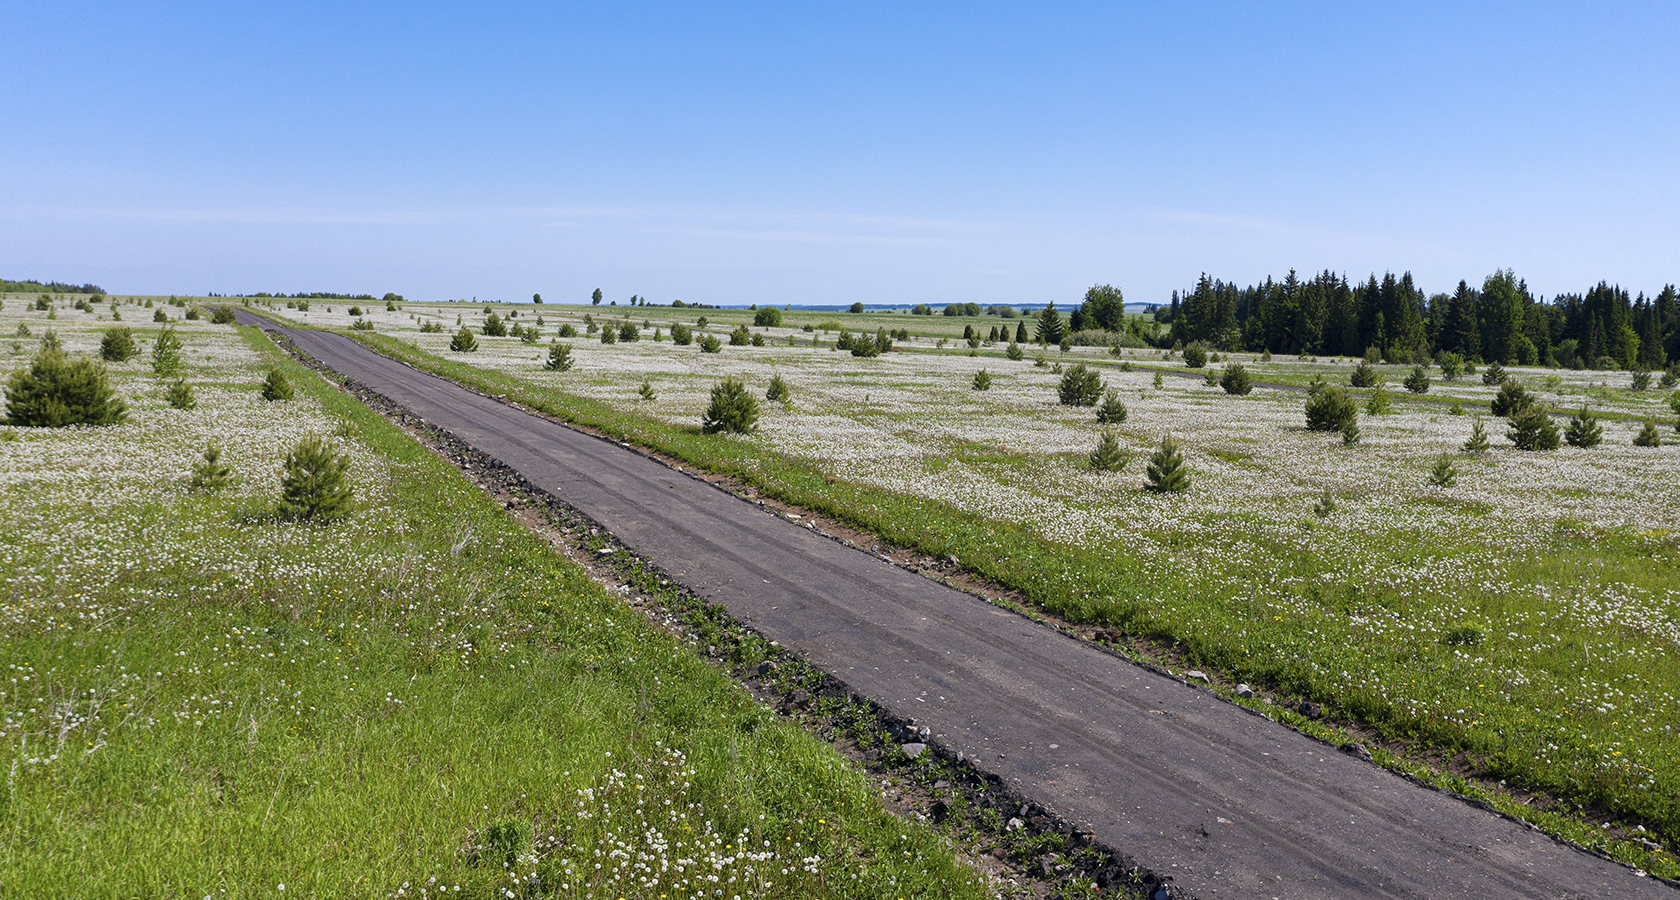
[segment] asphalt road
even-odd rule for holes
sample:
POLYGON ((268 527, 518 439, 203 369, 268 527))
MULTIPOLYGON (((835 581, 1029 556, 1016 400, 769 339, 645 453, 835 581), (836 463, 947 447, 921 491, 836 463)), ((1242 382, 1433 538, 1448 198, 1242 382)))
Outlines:
POLYGON ((756 629, 899 714, 931 728, 933 737, 1148 867, 1173 879, 1175 895, 1205 898, 1680 898, 1680 892, 1451 797, 1426 789, 1217 698, 824 537, 614 443, 513 408, 386 358, 342 336, 304 330, 284 330, 303 350, 503 462, 608 528, 624 544, 756 629))

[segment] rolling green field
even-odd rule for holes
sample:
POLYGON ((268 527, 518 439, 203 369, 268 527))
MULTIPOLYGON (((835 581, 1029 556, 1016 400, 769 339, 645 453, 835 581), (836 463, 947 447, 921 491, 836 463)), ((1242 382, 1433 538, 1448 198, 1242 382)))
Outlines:
MULTIPOLYGON (((1680 694, 1680 570, 1680 457, 1667 390, 1632 391, 1626 373, 1511 370, 1543 403, 1568 411, 1587 404, 1605 425, 1603 445, 1535 453, 1515 449, 1486 409, 1496 390, 1473 377, 1447 383, 1435 369, 1429 393, 1415 398, 1398 387, 1409 368, 1381 366, 1392 408, 1360 415, 1358 444, 1304 429, 1303 393, 1266 389, 1231 397, 1159 350, 1028 347, 1021 361, 1006 359, 1003 344, 963 344, 963 326, 1000 324, 998 318, 785 312, 782 327, 747 328, 763 345, 728 346, 727 336, 753 312, 656 308, 496 307, 500 319, 534 331, 530 338, 479 336, 471 354, 448 350, 459 324, 480 331, 488 306, 411 304, 398 311, 364 310, 373 331, 348 332, 418 365, 752 483, 765 493, 836 517, 939 559, 954 554, 965 567, 1071 622, 1123 632, 1125 645, 1263 688, 1256 705, 1279 719, 1318 729, 1282 705, 1305 698, 1380 743, 1378 759, 1468 791, 1567 837, 1668 875, 1680 829, 1680 742, 1671 713, 1680 694), (1080 360, 1094 367, 1130 410, 1125 423, 1108 427, 1137 458, 1118 473, 1091 473, 1083 464, 1103 429, 1090 409, 1057 404, 1058 368, 1080 360), (764 403, 756 435, 726 439, 697 433, 710 388, 727 375, 741 378, 760 395, 775 374, 793 386, 788 404, 764 403), (1184 447, 1193 482, 1188 492, 1163 496, 1143 490, 1143 457, 1169 432, 1184 447), (837 324, 855 333, 907 328, 895 351, 867 360, 833 350, 837 324), (670 342, 672 324, 725 338, 718 354, 670 342), (544 366, 561 325, 573 326, 571 369, 551 372, 544 366), (1661 447, 1636 447, 1631 440, 1645 418, 1656 418, 1667 438, 1661 447), (1481 455, 1460 452, 1479 411, 1493 446, 1481 455), (637 326, 637 341, 606 343, 588 325, 637 326), (1434 485, 1430 473, 1444 455, 1455 470, 1454 484, 1434 485), (971 386, 981 368, 995 378, 987 392, 971 386)), ((1239 357, 1256 381, 1302 384, 1314 376, 1345 385, 1353 361, 1239 357)), ((274 311, 313 325, 348 327, 344 306, 274 311)))
POLYGON ((142 354, 108 367, 129 416, 113 427, 0 428, 0 771, 0 897, 980 897, 994 892, 934 831, 885 813, 877 787, 833 750, 781 718, 524 529, 476 487, 377 415, 285 357, 254 330, 183 319, 187 307, 130 302, 80 312, 58 303, 46 312, 9 297, 0 312, 0 356, 8 370, 24 365, 50 329, 72 355, 94 354, 115 313, 134 329, 142 354), (350 459, 357 500, 350 518, 328 526, 283 520, 274 513, 282 458, 301 438, 322 435, 350 459), (183 378, 197 405, 177 410, 150 368, 149 350, 167 325, 183 340, 183 378), (232 487, 209 495, 188 490, 189 471, 212 443, 234 471, 232 487), (270 368, 286 373, 299 390, 294 401, 263 402, 258 391, 270 368))

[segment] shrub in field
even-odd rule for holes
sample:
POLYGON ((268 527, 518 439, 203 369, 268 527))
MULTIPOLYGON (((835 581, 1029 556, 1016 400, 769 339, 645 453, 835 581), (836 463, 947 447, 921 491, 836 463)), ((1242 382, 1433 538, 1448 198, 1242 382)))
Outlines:
POLYGON ((472 352, 478 350, 478 344, 475 336, 464 324, 459 331, 452 337, 450 345, 451 352, 472 352))
POLYGON ((434 322, 425 322, 420 325, 419 330, 422 333, 441 333, 445 330, 442 323, 434 322))
POLYGON ((1585 449, 1598 445, 1602 439, 1602 428, 1583 404, 1577 414, 1573 416, 1564 431, 1564 441, 1571 446, 1585 449))
POLYGON ((1438 457, 1432 470, 1430 477, 1431 484, 1440 487, 1450 487, 1455 485, 1458 472, 1455 464, 1449 455, 1444 454, 1438 457))
POLYGON ((1368 399, 1366 406, 1366 412, 1371 415, 1387 415, 1391 410, 1391 398, 1386 389, 1382 385, 1378 385, 1368 399))
POLYGON ((1024 352, 1018 342, 1011 341, 1006 348, 1006 358, 1012 361, 1021 361, 1024 357, 1024 352))
POLYGON ((790 390, 787 383, 780 374, 776 372, 771 379, 765 395, 767 400, 780 403, 786 403, 790 398, 790 390))
POLYGON ((111 387, 103 364, 90 359, 70 359, 60 347, 42 347, 34 357, 29 368, 14 372, 7 382, 7 424, 15 426, 56 427, 76 424, 99 425, 118 424, 126 419, 126 406, 111 387))
POLYGON ((1159 446, 1151 458, 1146 470, 1147 488, 1158 493, 1181 492, 1189 488, 1191 474, 1174 439, 1170 434, 1164 436, 1159 446))
POLYGON ((772 306, 767 306, 758 310, 754 315, 754 325, 758 327, 780 327, 782 323, 782 310, 772 306))
POLYGON ((153 319, 154 322, 159 323, 165 323, 169 321, 169 317, 163 309, 160 307, 155 309, 153 319))
POLYGON ((753 334, 750 342, 753 347, 761 347, 765 346, 765 339, 763 334, 759 333, 753 334))
POLYGON ((701 351, 705 353, 720 353, 722 345, 721 341, 715 336, 709 333, 705 333, 699 339, 698 344, 701 351))
POLYGON ((842 337, 846 338, 847 348, 852 356, 860 358, 874 358, 879 356, 883 349, 880 342, 866 335, 850 336, 843 333, 842 337))
POLYGON ((1183 359, 1186 366, 1190 368, 1203 368, 1206 364, 1208 355, 1205 347, 1199 341, 1183 348, 1183 359))
POLYGON ((755 430, 758 413, 757 401, 746 389, 740 380, 732 376, 726 378, 712 390, 710 404, 703 418, 702 431, 707 434, 723 432, 746 434, 755 430))
POLYGON ((350 329, 361 331, 374 331, 374 322, 364 319, 358 319, 350 325, 350 329))
POLYGON ((639 340, 640 336, 637 326, 632 323, 626 322, 619 327, 618 332, 618 339, 622 342, 635 342, 639 340))
POLYGON ((100 356, 108 362, 123 363, 137 355, 139 351, 135 343, 131 329, 125 326, 117 326, 107 330, 102 337, 100 348, 100 356))
POLYGON ((745 324, 738 326, 730 332, 730 346, 747 346, 750 342, 752 336, 750 330, 745 324))
POLYGON ((288 401, 294 399, 295 394, 294 389, 286 375, 278 369, 270 369, 261 392, 262 398, 266 401, 288 401))
POLYGON ((1345 446, 1351 446, 1357 444, 1361 437, 1361 433, 1356 419, 1350 419, 1340 426, 1339 431, 1345 446))
POLYGON ((602 344, 610 345, 618 343, 618 330, 609 324, 600 328, 599 339, 602 344))
POLYGON ((180 369, 182 364, 180 354, 182 343, 172 328, 165 328, 154 341, 151 358, 153 373, 160 378, 175 375, 180 369))
POLYGON ((648 379, 644 379, 638 390, 638 394, 641 400, 650 401, 657 399, 657 394, 651 383, 648 379))
POLYGON ((1543 409, 1533 404, 1522 408, 1510 417, 1510 429, 1506 435, 1518 449, 1528 451, 1548 451, 1557 449, 1559 445, 1559 431, 1549 414, 1543 409))
POLYGON ((1493 386, 1503 385, 1509 376, 1500 364, 1496 361, 1488 364, 1482 375, 1482 381, 1484 385, 1493 386))
POLYGON ((1355 367, 1350 375, 1349 384, 1357 388, 1365 388, 1374 386, 1379 382, 1380 377, 1375 368, 1367 361, 1361 360, 1355 367))
POLYGON ((1100 424, 1119 424, 1125 422, 1128 416, 1128 411, 1124 403, 1120 400, 1116 391, 1108 390, 1103 401, 1097 408, 1097 419, 1100 424))
POLYGON ((1647 419, 1641 430, 1634 438, 1632 442, 1634 446, 1647 447, 1657 447, 1661 445, 1661 438, 1653 419, 1647 419))
POLYGON ((1060 405, 1095 406, 1102 395, 1103 385, 1100 376, 1096 371, 1088 369, 1083 363, 1076 363, 1066 369, 1059 384, 1058 393, 1060 405))
POLYGON ((692 343, 693 339, 692 329, 688 325, 680 323, 671 324, 671 338, 674 344, 681 346, 686 346, 692 343))
POLYGON ((220 462, 221 449, 211 445, 204 452, 203 456, 193 469, 189 486, 192 491, 204 493, 215 493, 226 487, 231 480, 231 468, 220 462))
POLYGON ((357 305, 352 305, 348 310, 348 315, 355 317, 361 317, 363 313, 362 309, 357 305))
POLYGON ((577 336, 577 328, 570 323, 563 323, 558 330, 558 336, 562 338, 569 338, 577 336))
POLYGON ((989 390, 993 380, 991 375, 985 369, 981 369, 973 375, 972 384, 972 389, 976 391, 984 391, 989 390))
POLYGON ((1343 429, 1345 425, 1357 421, 1357 409, 1352 398, 1341 387, 1325 386, 1316 393, 1310 395, 1305 408, 1308 429, 1318 431, 1338 431, 1343 429))
POLYGON ((188 320, 195 321, 200 320, 200 313, 198 307, 189 307, 183 317, 188 320))
POLYGON ((569 344, 556 343, 551 345, 548 359, 545 365, 546 370, 563 372, 570 370, 573 364, 571 357, 573 346, 569 344))
POLYGON ((1498 416, 1513 416, 1525 409, 1534 405, 1534 400, 1526 391, 1522 384, 1514 379, 1503 382, 1499 392, 1491 402, 1490 407, 1492 414, 1498 416))
MULTIPOLYGON (((518 329, 518 335, 523 343, 530 344, 534 344, 538 342, 540 338, 540 332, 539 328, 531 326, 525 326, 518 329)), ((371 321, 369 324, 369 330, 371 330, 371 321)))
POLYGON ((1660 386, 1664 389, 1669 389, 1674 388, 1676 384, 1680 384, 1680 362, 1666 369, 1660 379, 1660 386))
POLYGON ((1442 352, 1439 357, 1438 364, 1441 369, 1443 378, 1448 381, 1453 381, 1460 377, 1464 374, 1464 361, 1459 354, 1451 352, 1442 352))
POLYGON ((507 335, 507 327, 503 320, 493 311, 486 318, 482 326, 482 333, 486 336, 498 337, 507 335))
POLYGON ((1096 447, 1088 457, 1088 465, 1095 472, 1112 472, 1121 470, 1130 462, 1131 454, 1120 447, 1113 432, 1104 431, 1096 447))
POLYGON ((316 436, 301 441, 285 460, 281 485, 282 493, 279 503, 279 512, 285 518, 320 521, 332 521, 343 517, 350 512, 352 489, 347 474, 350 463, 349 457, 335 452, 324 438, 316 436))
POLYGON ((196 407, 196 399, 190 386, 183 379, 178 379, 166 389, 166 398, 171 407, 180 410, 189 410, 196 407))
POLYGON ((1461 448, 1464 453, 1478 456, 1485 453, 1489 448, 1489 441, 1485 429, 1482 417, 1478 415, 1474 420, 1471 434, 1461 448))
POLYGON ((1649 389, 1651 382, 1651 373, 1647 370, 1639 369, 1632 372, 1630 384, 1630 390, 1637 392, 1642 392, 1649 389))
POLYGON ((1426 394, 1430 388, 1430 380, 1425 369, 1422 365, 1416 365, 1409 376, 1404 380, 1403 384, 1407 391, 1414 394, 1426 394))
POLYGON ((214 324, 235 324, 237 320, 234 309, 228 306, 218 306, 212 311, 211 322, 214 324))
POLYGON ((1220 384, 1226 393, 1232 395, 1248 395, 1252 390, 1252 384, 1246 369, 1240 362, 1227 362, 1220 379, 1220 384))

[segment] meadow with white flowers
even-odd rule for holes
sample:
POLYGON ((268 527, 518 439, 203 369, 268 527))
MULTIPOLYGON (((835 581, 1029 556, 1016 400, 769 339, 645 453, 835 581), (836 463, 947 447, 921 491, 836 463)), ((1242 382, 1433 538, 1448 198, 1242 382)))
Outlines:
MULTIPOLYGON (((1359 415, 1359 442, 1305 429, 1304 392, 1263 387, 1234 397, 1161 350, 1026 347, 1023 360, 1006 359, 1003 343, 965 344, 960 329, 997 319, 786 312, 783 327, 751 327, 752 311, 538 306, 494 307, 529 338, 479 336, 475 352, 451 352, 449 335, 462 326, 479 331, 489 306, 408 304, 399 310, 365 310, 374 346, 479 387, 755 483, 762 492, 836 516, 937 558, 955 554, 966 567, 1075 622, 1109 627, 1167 646, 1189 663, 1323 704, 1339 719, 1373 728, 1412 756, 1513 789, 1510 800, 1611 824, 1573 836, 1654 869, 1671 873, 1680 832, 1680 739, 1672 712, 1680 695, 1680 444, 1668 389, 1632 390, 1627 373, 1511 369, 1539 401, 1563 412, 1589 408, 1605 428, 1600 446, 1533 453, 1515 449, 1487 407, 1496 390, 1473 374, 1448 382, 1433 368, 1429 393, 1413 396, 1399 386, 1411 367, 1379 366, 1392 407, 1359 415), (735 375, 761 396, 775 374, 792 386, 787 403, 762 402, 757 433, 744 438, 697 434, 713 385, 735 375), (1122 425, 1100 426, 1090 408, 1057 404, 1058 369, 1078 360, 1094 367, 1129 410, 1122 425), (1177 438, 1193 476, 1188 492, 1159 494, 1144 490, 1143 463, 1164 434, 1177 438), (892 352, 864 359, 833 348, 837 328, 908 330, 892 352), (1084 461, 1105 429, 1135 456, 1120 472, 1092 473, 1084 461), (639 340, 604 343, 595 327, 635 324, 639 340), (1647 418, 1665 435, 1659 447, 1634 446, 1632 439, 1647 418), (545 367, 554 340, 573 346, 569 370, 545 367), (1479 417, 1491 442, 1484 454, 1461 451, 1479 417), (763 345, 730 346, 729 332, 744 323, 763 345), (696 343, 679 347, 669 339, 676 322, 696 330, 696 343), (721 352, 703 353, 696 344, 704 331, 722 339, 721 352), (1431 476, 1444 456, 1454 476, 1440 485, 1431 476), (993 377, 988 391, 973 387, 980 369, 993 377)), ((1257 383, 1304 385, 1314 377, 1345 386, 1354 361, 1237 356, 1257 383)), ((320 307, 275 312, 309 324, 346 328, 351 319, 320 307)))
POLYGON ((789 724, 511 519, 494 501, 386 421, 279 352, 254 330, 212 324, 161 298, 121 298, 78 311, 61 298, 38 310, 29 298, 0 298, 0 358, 9 371, 25 366, 50 330, 72 356, 97 355, 106 328, 132 326, 141 354, 106 367, 129 412, 124 423, 104 427, 0 428, 0 897, 711 897, 988 896, 991 889, 930 829, 889 816, 866 778, 830 748, 789 724), (355 511, 334 525, 292 522, 275 515, 283 455, 312 434, 350 457, 355 511), (177 409, 148 354, 166 326, 182 340, 180 376, 197 402, 177 409), (229 487, 195 494, 188 476, 210 445, 233 470, 229 487), (282 370, 298 388, 295 400, 264 402, 259 391, 270 369, 282 370))

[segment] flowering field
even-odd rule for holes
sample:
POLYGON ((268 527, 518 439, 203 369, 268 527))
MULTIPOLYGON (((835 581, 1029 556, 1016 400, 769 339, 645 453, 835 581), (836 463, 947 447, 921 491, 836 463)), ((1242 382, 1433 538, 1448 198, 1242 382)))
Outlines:
MULTIPOLYGON (((508 324, 543 325, 535 342, 479 336, 474 353, 448 350, 459 321, 478 331, 484 306, 418 305, 367 314, 389 349, 571 416, 744 475, 908 544, 945 553, 1074 620, 1115 626, 1177 643, 1193 662, 1318 701, 1452 766, 1552 796, 1552 810, 1587 807, 1620 823, 1614 834, 1680 840, 1680 739, 1671 713, 1680 694, 1680 445, 1664 390, 1630 391, 1626 373, 1511 370, 1543 402, 1567 411, 1585 404, 1606 418, 1600 447, 1524 453, 1504 438, 1505 421, 1485 416, 1495 389, 1473 376, 1445 384, 1433 369, 1431 391, 1416 402, 1398 386, 1410 367, 1383 367, 1393 411, 1360 415, 1358 444, 1304 429, 1302 392, 1263 388, 1233 397, 1154 350, 1049 349, 1045 365, 1005 359, 1002 346, 962 346, 963 319, 874 315, 868 326, 910 329, 895 351, 870 360, 832 351, 834 315, 786 313, 786 327, 755 329, 765 346, 727 346, 728 333, 752 312, 522 306, 508 324), (1058 405, 1056 367, 1077 361, 1095 365, 1130 411, 1115 433, 1136 458, 1118 474, 1093 474, 1084 463, 1102 431, 1091 409, 1058 405), (754 437, 696 437, 711 389, 723 376, 740 376, 759 396, 776 373, 792 386, 788 404, 764 403, 754 437), (1148 452, 1169 432, 1179 440, 1193 475, 1189 492, 1161 495, 1142 490, 1148 452), (669 341, 671 324, 699 318, 727 344, 715 355, 669 341), (570 371, 547 371, 543 362, 562 322, 576 327, 570 371), (641 340, 603 344, 583 317, 596 324, 636 323, 641 340), (1480 412, 1492 446, 1482 456, 1459 453, 1480 412), (1661 417, 1663 447, 1631 444, 1644 417, 1661 417), (1444 453, 1457 471, 1454 485, 1436 486, 1429 476, 1444 453), (971 387, 979 369, 994 376, 989 391, 971 387)), ((1351 361, 1241 358, 1256 381, 1301 384, 1314 375, 1345 385, 1351 361)), ((350 319, 319 307, 291 317, 342 328, 350 319)), ((1665 851, 1641 860, 1659 868, 1673 864, 1665 851)))
MULTIPOLYGON (((666 897, 985 896, 987 889, 930 830, 888 816, 866 779, 825 746, 780 719, 508 518, 495 503, 383 420, 281 355, 250 330, 183 319, 184 307, 123 301, 115 310, 135 331, 142 354, 107 367, 129 410, 126 423, 101 428, 0 428, 0 822, 0 896, 666 897), (308 435, 323 435, 350 458, 356 510, 343 522, 318 527, 275 516, 283 454, 308 435), (149 364, 161 308, 184 344, 182 376, 197 406, 174 409, 149 364), (191 492, 187 473, 212 443, 234 471, 234 484, 216 495, 191 492), (258 391, 269 368, 285 371, 299 388, 295 401, 263 402, 258 391)), ((72 355, 96 354, 111 308, 37 310, 15 297, 0 306, 0 358, 8 371, 26 364, 50 329, 72 355)))

